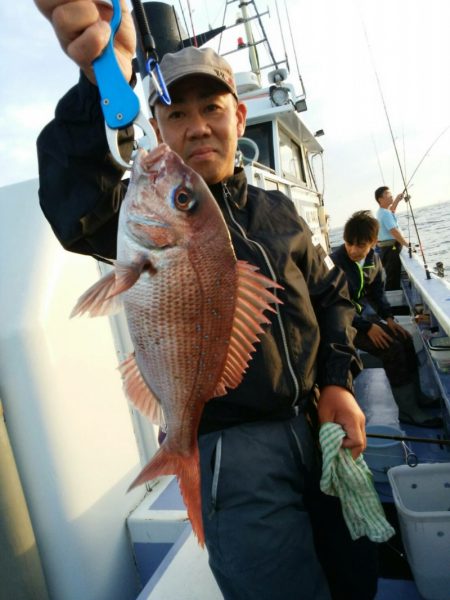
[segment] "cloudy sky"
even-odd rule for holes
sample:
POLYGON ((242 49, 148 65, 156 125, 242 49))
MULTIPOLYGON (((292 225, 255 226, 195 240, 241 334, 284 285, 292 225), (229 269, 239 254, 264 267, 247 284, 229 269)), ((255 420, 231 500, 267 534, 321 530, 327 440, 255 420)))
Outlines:
MULTIPOLYGON (((287 5, 300 70, 307 93, 308 111, 301 115, 312 132, 324 128, 325 136, 319 139, 325 150, 325 200, 332 227, 342 224, 354 210, 376 207, 372 191, 385 183, 397 191, 402 189, 401 176, 376 80, 377 73, 393 130, 402 167, 408 179, 432 143, 442 133, 414 177, 410 189, 413 208, 450 199, 450 125, 450 37, 447 32, 450 19, 450 1, 442 0, 279 0, 278 5, 286 43, 290 49, 290 37, 284 10, 287 5)), ((77 69, 60 49, 49 24, 29 0, 25 2, 2 2, 0 6, 2 33, 0 40, 1 105, 0 120, 0 186, 37 177, 35 139, 45 123, 51 119, 56 102, 77 79, 77 69)), ((222 25, 223 3, 216 0, 191 0, 190 4, 198 30, 222 25)), ((274 40, 278 35, 277 14, 272 0, 264 0, 259 6, 261 13, 269 4, 270 20, 266 27, 269 37, 274 40)), ((292 54, 291 70, 296 71, 292 54)), ((233 16, 228 7, 227 19, 233 16)), ((180 11, 180 0, 174 6, 180 11)))

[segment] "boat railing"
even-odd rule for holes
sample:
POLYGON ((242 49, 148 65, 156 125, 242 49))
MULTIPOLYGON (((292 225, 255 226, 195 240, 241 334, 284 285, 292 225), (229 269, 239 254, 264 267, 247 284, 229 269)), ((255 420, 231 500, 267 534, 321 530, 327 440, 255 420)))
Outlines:
POLYGON ((443 412, 446 430, 450 432, 450 368, 443 368, 436 359, 430 348, 429 340, 435 337, 450 336, 450 282, 432 274, 431 279, 427 279, 423 266, 415 255, 411 257, 401 255, 402 263, 408 277, 402 281, 405 300, 416 323, 428 364, 433 374, 433 378, 437 385, 445 407, 443 412))

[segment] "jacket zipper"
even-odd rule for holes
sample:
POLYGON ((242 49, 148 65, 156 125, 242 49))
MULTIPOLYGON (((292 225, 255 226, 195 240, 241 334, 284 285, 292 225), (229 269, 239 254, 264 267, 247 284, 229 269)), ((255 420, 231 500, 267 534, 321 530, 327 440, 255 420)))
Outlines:
POLYGON ((361 296, 364 285, 364 279, 363 270, 359 262, 355 262, 356 266, 357 266, 360 278, 360 286, 358 291, 357 292, 357 296, 356 298, 358 301, 361 296))
MULTIPOLYGON (((271 275, 272 280, 276 282, 277 281, 276 276, 264 247, 258 242, 249 238, 245 231, 235 218, 232 211, 230 203, 231 198, 231 194, 225 183, 222 183, 223 195, 226 208, 231 219, 246 240, 258 248, 271 275)), ((294 399, 291 406, 295 407, 298 401, 300 394, 299 384, 290 358, 286 335, 280 311, 279 304, 276 304, 276 314, 281 333, 282 343, 289 371, 293 381, 295 390, 294 399)), ((274 290, 273 293, 276 295, 278 291, 274 290)))
POLYGON ((351 300, 355 307, 358 313, 361 314, 362 312, 362 306, 356 301, 360 299, 364 288, 364 269, 366 270, 374 268, 374 265, 367 265, 360 266, 359 262, 355 262, 356 266, 357 266, 360 278, 360 286, 357 292, 356 296, 356 300, 351 300))

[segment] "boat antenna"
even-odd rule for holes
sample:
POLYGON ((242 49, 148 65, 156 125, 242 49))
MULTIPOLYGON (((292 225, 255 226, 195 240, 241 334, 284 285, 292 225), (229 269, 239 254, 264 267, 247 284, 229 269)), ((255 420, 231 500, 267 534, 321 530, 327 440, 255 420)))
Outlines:
POLYGON ((198 48, 198 44, 196 36, 193 22, 192 13, 191 7, 190 0, 187 0, 187 4, 190 18, 192 31, 193 35, 194 46, 198 48))
MULTIPOLYGON (((284 4, 285 10, 287 16, 287 20, 291 41, 291 43, 293 50, 296 66, 297 71, 297 75, 301 86, 303 96, 306 98, 306 92, 302 77, 300 72, 298 60, 292 32, 291 23, 290 19, 288 17, 288 11, 286 3, 286 0, 284 0, 284 4)), ((280 27, 282 32, 281 25, 280 27)), ((276 4, 277 7, 277 1, 276 4)), ((277 9, 278 12, 278 6, 277 9)), ((286 60, 287 62, 287 57, 286 60)))
MULTIPOLYGON (((389 129, 398 165, 404 186, 403 190, 403 194, 405 194, 405 200, 408 202, 410 211, 419 245, 419 249, 421 253, 427 280, 431 279, 430 271, 429 271, 422 244, 420 238, 413 210, 410 201, 410 196, 408 192, 408 186, 402 166, 391 123, 388 112, 386 103, 382 89, 381 83, 379 78, 374 59, 366 28, 361 13, 360 15, 361 21, 372 65, 385 114, 389 129)), ((412 258, 412 249, 411 240, 409 240, 408 249, 409 257, 412 258)))
MULTIPOLYGON (((264 41, 268 39, 257 7, 254 0, 247 0, 239 3, 239 7, 241 11, 247 42, 250 65, 253 72, 260 77, 261 72, 258 54, 253 34, 253 32, 247 7, 248 5, 252 5, 257 17, 259 25, 263 35, 264 41)), ((279 67, 271 49, 270 44, 267 44, 267 49, 276 68, 279 67)), ((230 0, 228 1, 232 2, 235 0, 230 0)))
MULTIPOLYGON (((222 22, 222 26, 226 25, 225 24, 226 15, 227 11, 228 2, 226 2, 224 8, 224 10, 222 22)), ((220 33, 218 48, 218 53, 220 54, 222 39, 223 32, 220 33)))
POLYGON ((184 48, 184 42, 180 27, 179 20, 175 10, 175 6, 172 5, 172 9, 174 18, 174 20, 176 24, 178 35, 180 40, 182 40, 181 43, 182 48, 184 48))
MULTIPOLYGON (((187 33, 188 32, 189 32, 189 27, 188 27, 185 15, 185 12, 181 3, 181 0, 179 0, 179 4, 181 13, 183 18, 184 24, 187 33)), ((187 34, 189 35, 189 33, 187 34)))
POLYGON ((275 3, 276 10, 277 16, 279 29, 281 36, 285 58, 285 61, 288 72, 290 71, 287 52, 285 41, 283 33, 283 27, 282 29, 280 14, 277 1, 275 3))

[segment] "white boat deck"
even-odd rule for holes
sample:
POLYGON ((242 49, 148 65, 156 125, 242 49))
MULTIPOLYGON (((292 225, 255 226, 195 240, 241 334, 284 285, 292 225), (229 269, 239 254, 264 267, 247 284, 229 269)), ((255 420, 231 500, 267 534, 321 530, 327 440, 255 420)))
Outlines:
MULTIPOLYGON (((212 575, 207 562, 207 552, 200 548, 192 532, 187 529, 172 549, 139 595, 136 600, 223 600, 223 597, 212 575)), ((375 600, 422 600, 413 581, 409 580, 394 580, 380 579, 378 591, 375 600)))
POLYGON ((208 557, 206 549, 200 547, 189 526, 173 546, 142 591, 136 600, 223 600, 223 597, 208 566, 208 557))

